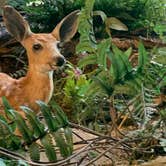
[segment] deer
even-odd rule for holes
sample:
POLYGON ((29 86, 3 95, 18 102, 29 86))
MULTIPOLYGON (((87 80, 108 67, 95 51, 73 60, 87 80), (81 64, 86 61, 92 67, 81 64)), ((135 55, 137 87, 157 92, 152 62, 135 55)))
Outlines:
POLYGON ((8 31, 25 49, 27 54, 28 60, 28 68, 27 73, 25 76, 18 79, 15 79, 4 73, 0 73, 0 114, 6 116, 4 112, 4 107, 2 101, 3 96, 7 99, 10 104, 21 116, 25 117, 25 113, 21 110, 20 106, 26 106, 34 110, 36 115, 39 111, 39 107, 36 102, 38 100, 45 102, 47 104, 50 100, 52 96, 54 87, 53 84, 53 72, 65 64, 66 61, 64 56, 61 54, 60 49, 61 43, 68 41, 74 36, 77 31, 79 10, 75 10, 61 20, 56 26, 51 33, 33 33, 30 28, 29 24, 17 10, 10 6, 7 5, 3 7, 3 17, 4 23, 8 31))

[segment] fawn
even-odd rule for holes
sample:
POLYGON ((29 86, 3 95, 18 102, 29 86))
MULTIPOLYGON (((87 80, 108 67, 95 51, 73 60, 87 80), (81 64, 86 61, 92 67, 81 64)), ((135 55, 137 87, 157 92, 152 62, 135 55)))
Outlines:
POLYGON ((11 6, 5 6, 3 10, 3 18, 7 29, 12 36, 18 41, 19 41, 26 50, 28 58, 28 66, 29 64, 28 70, 26 76, 19 79, 13 79, 8 75, 4 73, 0 73, 0 114, 4 114, 2 103, 2 96, 5 96, 13 108, 19 112, 23 116, 25 116, 23 112, 20 108, 20 106, 27 106, 34 110, 36 114, 38 111, 38 106, 35 101, 40 100, 46 103, 48 103, 52 95, 53 91, 53 71, 65 63, 65 59, 58 49, 59 43, 69 40, 74 36, 77 30, 78 22, 77 20, 79 11, 78 10, 71 13, 64 18, 60 22, 55 28, 52 32, 47 34, 45 33, 36 34, 31 31, 27 21, 11 6))

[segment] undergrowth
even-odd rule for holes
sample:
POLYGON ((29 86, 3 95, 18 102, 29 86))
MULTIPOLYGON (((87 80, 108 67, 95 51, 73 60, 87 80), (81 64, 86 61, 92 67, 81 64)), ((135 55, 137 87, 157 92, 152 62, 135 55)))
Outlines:
MULTIPOLYGON (((52 162, 60 159, 61 158, 65 158, 71 155, 73 151, 73 147, 72 134, 67 118, 60 108, 55 102, 48 106, 44 103, 38 100, 37 103, 40 107, 41 114, 40 118, 37 116, 35 114, 30 108, 23 106, 21 108, 24 112, 26 117, 26 121, 20 114, 13 109, 5 98, 3 98, 4 109, 6 114, 6 116, 1 115, 0 118, 0 150, 6 149, 13 152, 13 154, 19 153, 15 158, 13 157, 16 161, 20 158, 20 160, 25 160, 24 155, 26 151, 26 156, 29 156, 33 164, 33 161, 38 162, 43 159, 43 156, 52 162), (60 151, 60 156, 58 155, 60 151)), ((10 152, 3 153, 6 151, 1 152, 1 156, 2 158, 0 162, 4 163, 4 164, 9 162, 10 165, 19 164, 20 161, 16 162, 17 163, 8 160, 11 156, 7 154, 10 152), (3 155, 7 157, 3 157, 3 155)))
MULTIPOLYGON (((162 108, 156 99, 162 98, 162 90, 166 85, 166 60, 162 53, 166 51, 162 49, 146 50, 141 41, 138 48, 138 62, 136 66, 133 66, 129 59, 132 53, 132 47, 125 51, 121 50, 114 45, 110 36, 99 41, 95 39, 93 9, 99 9, 104 8, 106 16, 111 16, 106 9, 109 5, 114 3, 115 10, 110 11, 113 13, 119 9, 125 8, 125 4, 129 3, 128 10, 132 11, 134 5, 144 7, 153 1, 131 1, 118 3, 114 1, 100 1, 94 0, 90 1, 86 0, 79 17, 79 26, 80 40, 76 50, 80 59, 76 67, 68 62, 66 71, 61 80, 55 81, 55 92, 52 101, 56 100, 63 110, 69 115, 71 120, 77 123, 88 127, 99 132, 114 136, 113 129, 120 134, 120 139, 127 139, 136 140, 134 145, 132 160, 141 158, 143 160, 159 155, 163 155, 166 151, 166 108, 163 101, 162 108)), ((50 104, 54 109, 50 112, 49 107, 41 102, 37 102, 41 108, 42 116, 45 120, 46 126, 35 116, 30 108, 22 107, 28 119, 26 122, 21 118, 19 114, 12 109, 4 98, 5 111, 9 116, 11 121, 16 121, 9 125, 4 117, 0 117, 1 147, 12 150, 19 150, 23 151, 28 149, 31 159, 35 161, 39 161, 40 155, 40 146, 34 142, 40 140, 45 153, 47 157, 50 161, 56 161, 56 148, 58 148, 63 158, 71 155, 73 150, 72 147, 71 132, 65 115, 61 112, 61 108, 54 103, 50 104), (17 125, 22 133, 22 137, 20 140, 14 133, 17 125), (52 147, 52 137, 57 144, 52 147)), ((60 3, 61 7, 68 1, 50 1, 46 4, 44 0, 44 3, 36 8, 27 8, 36 18, 36 13, 40 14, 41 18, 48 19, 48 15, 53 11, 55 3, 60 3), (42 13, 45 9, 43 5, 47 8, 52 5, 48 13, 44 14, 42 13), (37 13, 39 9, 41 13, 37 13)), ((155 20, 154 13, 158 11, 157 9, 153 14, 148 16, 148 10, 142 10, 147 16, 142 23, 149 17, 148 24, 153 23, 161 20, 155 20)), ((63 14, 62 8, 57 8, 57 12, 63 14)), ((126 14, 133 21, 135 19, 125 12, 123 16, 126 14)), ((161 5, 163 2, 158 1, 156 5, 161 5)), ((82 5, 82 1, 74 1, 77 3, 82 5)), ((121 18, 116 13, 116 17, 121 18)), ((69 8, 64 10, 68 12, 69 8)), ((139 16, 140 19, 145 16, 139 16)), ((70 0, 68 3, 73 3, 70 0)))
MULTIPOLYGON (((166 125, 165 122, 165 107, 159 107, 157 100, 162 94, 161 89, 166 86, 166 68, 165 64, 166 60, 164 55, 162 61, 157 57, 162 55, 156 55, 157 52, 153 50, 146 50, 140 40, 138 51, 139 54, 138 59, 138 64, 134 68, 129 60, 129 58, 132 53, 132 47, 125 51, 122 51, 112 44, 111 37, 97 41, 95 38, 95 34, 93 28, 93 21, 92 12, 94 1, 86 1, 85 7, 81 12, 79 20, 79 25, 80 41, 76 49, 81 58, 78 64, 79 68, 69 65, 70 66, 67 71, 67 77, 63 79, 64 83, 61 88, 63 88, 62 92, 64 96, 60 103, 61 105, 68 113, 75 122, 85 125, 95 130, 109 134, 113 134, 111 128, 112 125, 120 135, 125 139, 125 137, 129 137, 133 139, 139 138, 143 139, 135 147, 139 149, 144 148, 148 151, 149 155, 135 154, 135 158, 151 156, 165 153, 165 143, 166 139, 165 130, 166 125), (124 130, 119 130, 118 126, 124 128, 124 130)), ((56 93, 56 100, 60 96, 56 93)))

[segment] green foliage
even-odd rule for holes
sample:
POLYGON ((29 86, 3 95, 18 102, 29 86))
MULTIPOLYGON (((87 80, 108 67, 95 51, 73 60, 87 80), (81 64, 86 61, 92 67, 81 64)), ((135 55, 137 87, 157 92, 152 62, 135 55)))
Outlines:
MULTIPOLYGON (((63 83, 60 86, 60 93, 54 95, 57 101, 60 95, 60 102, 65 111, 70 111, 69 113, 76 122, 83 124, 95 130, 104 132, 111 121, 110 114, 113 108, 119 114, 126 116, 132 121, 132 125, 137 129, 127 135, 133 138, 141 138, 147 142, 140 141, 138 144, 139 148, 145 147, 149 148, 149 141, 155 140, 161 147, 161 151, 165 151, 165 109, 160 110, 154 103, 154 99, 161 94, 160 89, 166 85, 166 68, 165 49, 154 50, 148 52, 140 41, 139 45, 138 52, 138 64, 134 67, 129 60, 132 51, 131 47, 124 52, 112 44, 111 37, 97 41, 95 37, 94 25, 96 26, 94 15, 99 15, 104 21, 109 17, 117 17, 123 20, 131 29, 137 27, 148 25, 149 29, 153 28, 162 38, 164 33, 164 29, 159 23, 164 19, 162 13, 165 9, 164 4, 161 8, 162 1, 158 0, 138 1, 131 0, 127 1, 121 0, 117 1, 103 0, 90 1, 86 0, 85 3, 81 0, 73 1, 45 1, 41 4, 23 8, 29 13, 33 13, 28 18, 34 20, 34 28, 41 23, 37 30, 51 29, 54 27, 49 26, 52 21, 47 17, 57 15, 57 22, 68 12, 73 10, 73 6, 69 7, 73 3, 75 8, 84 4, 79 17, 79 25, 80 41, 77 47, 77 53, 81 54, 81 59, 78 64, 79 68, 69 65, 66 72, 67 77, 62 79, 63 83), (93 12, 93 6, 97 12, 93 12), (150 15, 151 9, 153 14, 150 15), (40 20, 36 21, 37 17, 40 20), (146 138, 150 138, 148 141, 146 138)), ((40 140, 45 153, 50 161, 57 160, 56 149, 58 147, 62 156, 66 157, 71 154, 73 150, 72 135, 71 130, 68 126, 68 120, 60 107, 55 103, 51 103, 51 107, 57 112, 50 112, 50 108, 42 102, 38 101, 45 123, 43 124, 33 113, 33 111, 26 107, 22 107, 27 117, 27 121, 25 121, 4 101, 6 113, 10 119, 16 123, 9 125, 4 117, 0 117, 0 133, 4 133, 0 137, 1 143, 3 147, 16 150, 20 148, 21 144, 20 140, 15 136, 14 131, 17 125, 20 125, 19 129, 23 136, 23 140, 27 146, 32 160, 39 161, 40 157, 40 148, 35 141, 40 140), (53 145, 55 140, 56 146, 53 145)), ((111 24, 109 21, 108 27, 110 28, 111 24)))
MULTIPOLYGON (((156 56, 153 51, 151 54, 145 49, 143 44, 140 42, 138 50, 139 55, 138 58, 138 64, 134 68, 129 60, 129 56, 131 55, 132 49, 130 48, 126 51, 122 51, 111 43, 111 38, 101 40, 97 42, 92 42, 91 38, 87 35, 91 35, 95 36, 94 33, 89 34, 89 33, 83 31, 83 26, 81 23, 79 27, 82 36, 87 39, 81 41, 77 47, 77 52, 84 54, 78 64, 82 69, 86 69, 88 66, 92 66, 93 71, 87 74, 90 81, 89 87, 84 99, 86 98, 86 104, 93 105, 98 105, 97 110, 90 109, 85 105, 80 114, 82 118, 81 121, 84 122, 83 118, 88 119, 92 117, 90 122, 87 126, 93 126, 92 129, 99 129, 95 126, 101 126, 108 115, 107 113, 111 110, 112 105, 111 101, 113 101, 113 106, 117 112, 125 115, 128 114, 128 117, 131 118, 134 124, 138 129, 136 133, 143 137, 152 136, 152 139, 156 139, 158 142, 164 139, 164 126, 162 125, 164 121, 162 117, 158 113, 156 105, 154 104, 154 100, 160 93, 160 88, 165 85, 165 73, 166 75, 165 57, 161 56, 158 60, 162 57, 164 60, 160 61, 160 63, 156 62, 158 56, 156 56), (155 124, 151 125, 152 121, 154 120, 155 116, 159 117, 155 124), (97 104, 95 101, 99 96, 103 97, 103 100, 97 100, 97 104), (161 136, 156 137, 152 135, 156 135, 159 131, 161 136), (98 115, 103 113, 103 119, 98 115), (108 64, 110 58, 111 63, 109 66, 108 64), (100 105, 102 101, 104 104, 100 105), (159 130, 162 128, 160 132, 159 130)), ((88 14, 81 11, 80 22, 87 22, 83 20, 85 19, 87 20, 92 17, 86 15, 88 14)), ((89 23, 88 27, 88 31, 93 32, 93 24, 89 23)), ((85 6, 85 9, 89 9, 92 7, 85 6)), ((165 144, 161 141, 161 145, 165 144)), ((90 6, 94 3, 92 2, 90 6)))
POLYGON ((112 0, 110 1, 108 0, 96 0, 96 2, 94 8, 96 10, 100 10, 105 12, 107 16, 112 17, 117 17, 127 24, 130 30, 131 29, 135 28, 144 27, 148 28, 148 30, 152 30, 152 27, 153 29, 155 25, 159 25, 161 22, 165 20, 165 15, 166 9, 165 4, 165 0, 140 0, 142 1, 136 0, 127 0, 129 1, 121 0, 116 1, 112 0))
POLYGON ((74 10, 81 8, 83 1, 82 2, 79 0, 74 1, 72 0, 55 0, 57 1, 49 0, 43 0, 39 1, 33 0, 14 0, 16 1, 9 0, 9 2, 8 3, 13 6, 24 11, 28 15, 28 19, 31 25, 32 30, 35 32, 51 32, 54 28, 57 23, 65 16, 74 10))
POLYGON ((39 161, 42 153, 45 153, 49 161, 56 161, 57 159, 56 149, 58 148, 62 157, 67 157, 72 154, 73 148, 73 144, 71 130, 68 126, 69 126, 68 120, 65 115, 60 108, 56 103, 52 103, 53 112, 44 102, 37 101, 43 116, 44 122, 39 119, 30 108, 23 106, 21 108, 24 112, 26 116, 26 120, 17 112, 13 109, 5 98, 3 98, 3 103, 5 108, 5 112, 11 117, 8 116, 8 120, 13 121, 17 128, 11 129, 12 128, 9 122, 9 124, 4 116, 0 116, 0 134, 1 132, 0 141, 0 146, 10 150, 14 150, 15 152, 20 151, 25 153, 25 145, 31 159, 31 160, 35 161, 39 161), (22 137, 15 135, 16 129, 18 129, 22 137), (41 144, 39 144, 35 141, 40 141, 41 144), (41 151, 41 145, 44 150, 41 151))
MULTIPOLYGON (((165 18, 166 7, 165 6, 165 0, 127 0, 129 1, 121 0, 116 1, 114 0, 96 0, 92 3, 94 3, 94 11, 100 11, 105 13, 109 17, 117 18, 121 20, 128 26, 130 30, 142 27, 148 29, 148 32, 154 30, 157 34, 161 32, 161 25, 163 25, 165 18)), ((25 11, 31 24, 34 31, 44 31, 48 32, 52 31, 56 24, 66 15, 72 11, 76 9, 81 9, 85 3, 90 3, 92 2, 87 2, 83 0, 58 0, 54 1, 50 0, 41 0, 39 3, 35 0, 8 0, 9 4, 15 7, 25 11)), ((95 26, 100 26, 100 28, 102 23, 99 18, 95 22, 95 26)))

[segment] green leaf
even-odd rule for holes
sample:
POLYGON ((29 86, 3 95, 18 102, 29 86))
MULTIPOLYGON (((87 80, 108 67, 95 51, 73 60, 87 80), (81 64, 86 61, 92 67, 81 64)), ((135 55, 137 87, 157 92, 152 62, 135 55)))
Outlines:
POLYGON ((14 117, 10 110, 14 110, 13 109, 6 98, 6 97, 3 96, 2 98, 2 102, 4 106, 4 110, 6 114, 6 115, 9 119, 10 120, 14 120, 14 117))
POLYGON ((95 54, 92 54, 88 55, 84 57, 79 61, 78 66, 81 68, 86 66, 87 65, 93 64, 97 64, 97 56, 95 54))
POLYGON ((113 92, 114 89, 113 89, 112 85, 102 78, 95 76, 97 77, 93 77, 94 82, 98 84, 105 93, 109 96, 111 96, 113 92))
POLYGON ((29 143, 27 144, 31 143, 32 139, 32 133, 33 135, 32 131, 31 131, 26 123, 24 118, 17 112, 13 110, 12 113, 14 115, 15 121, 19 130, 21 133, 26 143, 29 143))
POLYGON ((69 156, 70 155, 71 155, 73 151, 73 140, 72 129, 68 127, 66 127, 65 129, 64 127, 64 132, 66 141, 68 145, 69 156))
POLYGON ((22 160, 18 160, 18 166, 29 166, 26 162, 22 160))
POLYGON ((98 44, 97 49, 97 63, 100 67, 101 65, 106 71, 107 67, 107 52, 111 51, 110 50, 110 46, 111 42, 110 38, 105 40, 104 40, 99 43, 101 44, 98 44))
POLYGON ((7 121, 3 121, 1 118, 0 121, 0 134, 1 132, 0 138, 1 140, 1 136, 4 137, 8 135, 12 134, 11 130, 9 126, 6 122, 7 121))
POLYGON ((124 24, 118 19, 114 17, 110 17, 108 18, 107 18, 105 22, 106 26, 106 28, 109 28, 121 31, 128 31, 128 29, 126 25, 124 24))
POLYGON ((138 61, 138 68, 136 69, 141 70, 146 64, 148 59, 146 50, 145 49, 144 45, 140 42, 139 45, 138 50, 139 54, 138 61))
POLYGON ((42 136, 45 132, 44 129, 45 129, 43 124, 40 122, 38 118, 35 114, 30 108, 23 106, 21 106, 21 108, 26 114, 27 120, 28 118, 29 123, 31 126, 33 130, 33 135, 36 137, 42 136))
POLYGON ((94 52, 94 48, 89 44, 90 39, 88 37, 88 41, 84 41, 84 43, 81 39, 80 41, 80 45, 79 43, 76 48, 76 53, 79 54, 77 53, 82 53, 86 51, 87 52, 93 53, 94 52))
POLYGON ((128 48, 124 53, 126 57, 127 55, 127 58, 129 58, 132 52, 132 47, 128 48))
POLYGON ((60 152, 63 157, 69 157, 67 156, 71 155, 71 151, 69 147, 68 149, 69 145, 66 143, 63 133, 63 129, 58 130, 56 133, 53 134, 56 142, 57 147, 59 147, 60 152))
POLYGON ((87 52, 92 53, 96 50, 94 50, 96 47, 96 41, 93 29, 93 22, 91 14, 92 12, 93 7, 95 0, 90 0, 92 1, 85 1, 85 6, 81 11, 79 16, 79 20, 78 31, 80 34, 80 41, 76 48, 76 52, 78 53, 87 52))
POLYGON ((122 80, 124 79, 127 74, 131 73, 132 69, 132 65, 130 63, 128 58, 125 54, 124 52, 123 52, 114 45, 112 46, 113 54, 112 52, 108 52, 108 55, 111 60, 112 64, 111 62, 112 68, 111 66, 110 74, 111 72, 114 76, 115 81, 122 80))
POLYGON ((39 161, 40 159, 40 154, 39 145, 37 143, 33 142, 29 147, 29 151, 31 160, 34 161, 39 161))
POLYGON ((61 127, 65 127, 69 125, 69 123, 67 117, 60 106, 54 101, 55 102, 51 102, 51 104, 54 110, 55 108, 56 112, 56 115, 57 113, 56 120, 58 118, 61 123, 59 124, 61 127))
POLYGON ((40 109, 42 113, 47 124, 50 131, 53 131, 58 127, 56 126, 55 125, 54 119, 49 108, 45 103, 41 101, 37 101, 37 103, 40 107, 42 109, 40 109))
POLYGON ((51 161, 56 161, 57 159, 56 153, 54 147, 53 146, 52 139, 49 135, 45 135, 42 139, 41 137, 41 142, 44 147, 45 151, 46 154, 50 162, 51 161))

